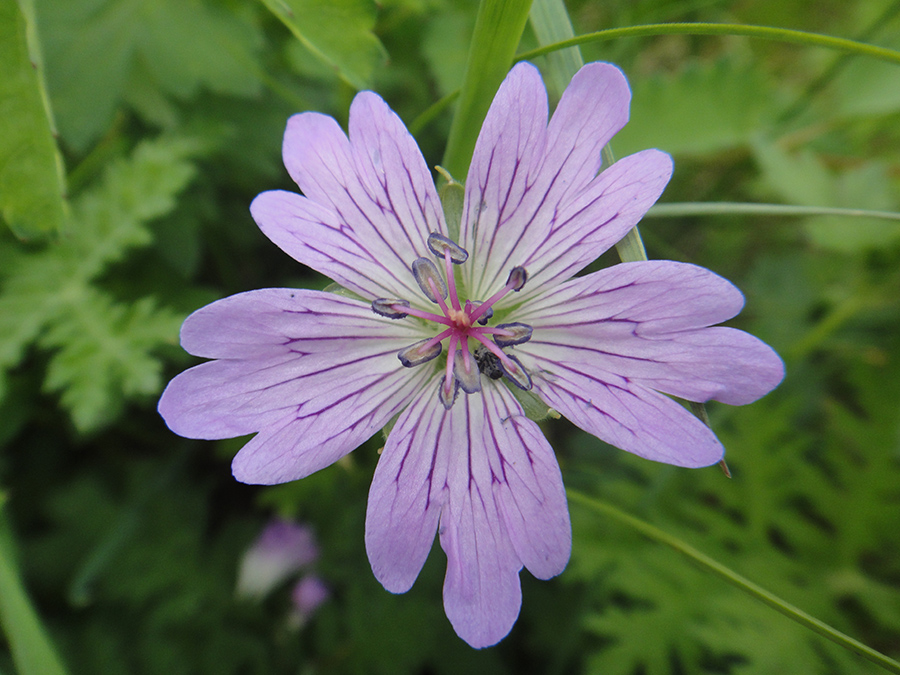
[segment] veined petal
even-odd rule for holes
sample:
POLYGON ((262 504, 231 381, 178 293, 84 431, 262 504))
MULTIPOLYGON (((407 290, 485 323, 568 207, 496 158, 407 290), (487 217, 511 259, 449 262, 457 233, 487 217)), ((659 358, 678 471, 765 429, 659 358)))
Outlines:
POLYGON ((538 227, 529 229, 515 254, 515 264, 525 266, 529 270, 530 283, 516 299, 520 301, 539 294, 571 277, 614 245, 641 219, 661 195, 671 176, 673 169, 671 157, 661 151, 650 149, 622 158, 599 175, 583 190, 557 205, 551 217, 538 227))
POLYGON ((184 347, 195 354, 220 358, 189 369, 172 380, 160 399, 159 410, 171 429, 182 436, 208 439, 225 438, 260 432, 235 458, 235 476, 246 482, 273 483, 296 479, 333 462, 368 438, 409 402, 427 375, 399 367, 395 352, 410 341, 411 329, 374 314, 368 304, 331 294, 288 289, 267 289, 225 298, 189 316, 182 330, 184 347))
POLYGON ((183 324, 180 337, 182 347, 193 356, 214 359, 241 359, 266 358, 276 355, 291 355, 297 359, 314 350, 320 354, 376 343, 381 339, 396 340, 398 344, 407 344, 409 340, 422 337, 409 324, 380 317, 373 312, 370 304, 336 294, 304 289, 270 288, 239 293, 216 301, 192 313, 183 324))
MULTIPOLYGON (((445 410, 435 395, 423 396, 402 413, 383 450, 370 491, 366 525, 366 548, 376 577, 392 592, 404 592, 411 587, 427 556, 436 530, 440 525, 440 541, 448 559, 444 595, 446 613, 458 634, 472 646, 483 647, 496 643, 507 634, 518 615, 521 599, 518 573, 524 563, 535 576, 546 579, 563 571, 571 551, 571 531, 561 475, 552 450, 535 423, 525 417, 517 401, 503 385, 485 384, 482 396, 461 396, 451 410, 445 410)), ((438 376, 427 386, 436 390, 440 380, 438 376)))
POLYGON ((465 435, 459 438, 450 457, 447 479, 449 498, 440 520, 440 541, 448 559, 444 590, 445 610, 458 635, 475 647, 489 646, 503 638, 511 628, 520 610, 521 596, 518 573, 524 562, 536 576, 547 578, 560 572, 568 560, 571 542, 568 513, 559 470, 549 447, 534 423, 524 417, 519 405, 502 384, 485 384, 483 397, 468 396, 460 400, 449 414, 466 416, 465 435))
POLYGON ((547 154, 542 171, 549 174, 551 166, 564 180, 557 179, 551 187, 548 201, 562 201, 566 192, 577 192, 594 179, 602 164, 602 149, 628 121, 631 93, 625 77, 617 67, 608 63, 593 62, 585 65, 575 74, 562 96, 550 120, 548 131, 547 154))
POLYGON ((519 313, 535 330, 533 340, 519 349, 547 363, 559 362, 590 377, 602 379, 612 372, 637 384, 694 401, 716 400, 735 405, 751 403, 772 390, 784 376, 783 363, 771 348, 749 334, 730 328, 706 326, 735 316, 743 304, 743 296, 730 282, 701 267, 668 261, 652 261, 620 264, 565 283, 523 307, 519 313))
POLYGON ((465 415, 451 416, 440 403, 436 394, 439 378, 434 378, 421 394, 401 415, 391 432, 379 459, 370 488, 366 520, 366 549, 375 576, 390 592, 403 593, 410 589, 419 573, 433 544, 441 511, 447 500, 447 466, 455 438, 459 438, 465 427, 465 415))
POLYGON ((713 465, 723 457, 724 449, 711 430, 681 405, 664 395, 611 373, 602 378, 589 376, 562 363, 529 358, 528 365, 541 370, 540 374, 533 375, 534 389, 545 402, 579 427, 612 445, 650 460, 692 468, 713 465))
POLYGON ((501 267, 501 260, 507 257, 508 249, 527 222, 527 217, 534 210, 533 171, 540 163, 545 151, 548 111, 546 90, 537 69, 529 63, 520 63, 513 68, 502 83, 491 105, 477 140, 465 185, 465 198, 460 235, 462 248, 475 253, 476 259, 461 269, 474 297, 486 296, 495 289, 483 290, 483 277, 495 278, 507 273, 511 266, 501 267))
POLYGON ((378 246, 360 238, 357 233, 347 226, 341 215, 301 195, 281 190, 263 192, 254 199, 250 207, 251 214, 262 232, 275 244, 294 259, 329 277, 343 286, 366 298, 387 297, 417 297, 423 295, 407 273, 408 263, 399 264, 394 253, 387 255, 378 246))
POLYGON ((637 222, 660 195, 671 174, 671 160, 666 154, 651 150, 621 160, 597 177, 603 144, 627 121, 630 93, 623 74, 610 64, 588 64, 575 76, 546 130, 546 95, 538 73, 527 63, 514 68, 500 89, 480 135, 467 182, 462 231, 463 246, 473 248, 480 264, 464 272, 476 298, 487 294, 502 284, 508 269, 519 264, 527 268, 532 281, 517 301, 537 292, 535 288, 565 280, 614 244, 637 222))
MULTIPOLYGON (((333 118, 316 113, 302 113, 289 118, 283 148, 284 162, 290 174, 307 198, 319 206, 314 219, 340 230, 341 235, 352 242, 387 270, 404 269, 412 259, 429 254, 426 242, 430 232, 446 233, 442 210, 430 173, 416 144, 400 120, 377 95, 371 92, 362 92, 355 97, 350 112, 350 139, 333 118)), ((286 238, 275 231, 282 227, 299 240, 292 244, 295 250, 304 244, 307 232, 295 230, 302 222, 273 220, 271 211, 258 206, 260 227, 279 244, 286 238)), ((384 296, 383 288, 365 291, 364 296, 384 296)), ((343 262, 355 265, 356 257, 343 262)), ((388 295, 398 295, 396 287, 388 295)), ((293 250, 288 253, 300 260, 293 250)), ((311 245, 317 250, 315 239, 311 245)))
POLYGON ((485 423, 483 430, 484 443, 489 452, 496 447, 499 473, 494 479, 494 492, 506 527, 517 555, 526 568, 537 578, 548 579, 562 572, 568 561, 571 550, 571 530, 566 497, 561 474, 554 452, 536 423, 524 416, 521 407, 506 387, 498 384, 484 387, 485 423))

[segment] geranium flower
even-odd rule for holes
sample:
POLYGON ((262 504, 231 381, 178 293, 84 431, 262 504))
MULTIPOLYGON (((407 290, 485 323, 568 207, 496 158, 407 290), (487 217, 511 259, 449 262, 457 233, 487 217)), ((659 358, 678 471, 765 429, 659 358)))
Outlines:
POLYGON ((319 556, 318 546, 311 528, 304 524, 278 518, 270 522, 243 556, 239 568, 236 590, 238 596, 260 599, 302 569, 312 564, 319 556))
POLYGON ((622 159, 600 173, 602 148, 627 121, 630 95, 624 75, 610 64, 594 63, 578 71, 548 124, 547 96, 536 68, 517 64, 501 86, 481 130, 467 178, 462 223, 446 223, 432 177, 413 138, 384 101, 371 91, 358 94, 351 105, 348 138, 333 118, 313 112, 289 119, 283 147, 285 165, 304 196, 282 190, 261 193, 250 209, 262 232, 293 258, 330 277, 354 295, 291 289, 266 289, 234 295, 198 310, 186 320, 180 337, 185 350, 211 360, 177 376, 164 392, 158 408, 172 430, 185 437, 217 439, 257 433, 233 459, 234 476, 247 483, 271 484, 303 478, 344 456, 397 417, 375 471, 369 496, 365 543, 374 574, 390 592, 406 592, 414 582, 438 533, 447 561, 443 606, 456 632, 473 647, 493 645, 507 634, 521 609, 520 568, 544 580, 562 572, 570 556, 571 532, 562 478, 553 452, 537 424, 525 416, 514 391, 527 389, 588 433, 645 458, 688 468, 719 462, 724 450, 710 429, 667 394, 690 400, 746 404, 769 392, 783 378, 783 363, 769 347, 743 331, 710 325, 732 318, 743 306, 742 294, 727 281, 697 266, 666 261, 621 264, 580 277, 573 276, 624 236, 660 196, 672 172, 670 156, 652 149, 622 159))

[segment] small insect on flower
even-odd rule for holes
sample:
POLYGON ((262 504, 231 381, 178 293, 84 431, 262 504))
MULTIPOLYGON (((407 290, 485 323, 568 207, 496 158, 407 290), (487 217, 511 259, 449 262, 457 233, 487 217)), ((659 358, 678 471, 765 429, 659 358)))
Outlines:
POLYGON ((549 121, 546 91, 536 68, 525 62, 514 67, 500 87, 480 132, 466 181, 461 221, 448 227, 428 166, 402 122, 374 92, 360 92, 351 105, 347 135, 332 117, 310 112, 289 119, 282 149, 286 168, 302 192, 264 191, 250 206, 260 230, 293 258, 331 278, 354 295, 277 288, 251 291, 220 300, 191 314, 181 329, 182 346, 190 353, 210 360, 177 376, 164 391, 158 409, 172 430, 189 438, 216 439, 256 434, 233 459, 233 474, 244 483, 272 484, 299 479, 332 464, 397 417, 375 470, 368 501, 365 543, 374 574, 389 592, 405 592, 413 585, 437 534, 448 562, 443 595, 445 611, 456 632, 475 648, 494 644, 508 634, 520 611, 522 566, 542 580, 560 574, 570 557, 571 529, 561 474, 551 446, 515 396, 534 396, 597 438, 643 457, 684 467, 709 466, 722 460, 723 448, 710 429, 669 396, 699 402, 750 403, 773 389, 783 378, 783 363, 767 345, 737 329, 713 326, 738 314, 744 298, 732 284, 706 269, 667 260, 626 263, 581 276, 574 276, 623 237, 659 197, 673 172, 670 156, 654 149, 638 152, 602 169, 601 149, 627 121, 631 94, 622 72, 607 63, 588 64, 575 75, 549 121))

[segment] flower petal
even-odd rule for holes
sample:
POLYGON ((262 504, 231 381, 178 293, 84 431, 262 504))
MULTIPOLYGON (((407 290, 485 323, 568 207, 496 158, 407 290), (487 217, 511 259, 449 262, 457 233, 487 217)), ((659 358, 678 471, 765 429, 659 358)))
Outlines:
POLYGON ((601 379, 611 372, 634 383, 694 401, 716 400, 736 405, 753 402, 773 389, 784 377, 783 363, 772 349, 756 338, 736 329, 706 326, 733 317, 743 305, 743 296, 730 282, 701 267, 669 261, 653 261, 621 264, 565 283, 524 307, 517 315, 534 328, 532 340, 519 349, 540 359, 560 362, 589 376, 601 379))
POLYGON ((447 500, 447 464, 456 439, 460 438, 465 426, 465 415, 451 416, 440 403, 436 394, 438 384, 435 379, 401 415, 391 432, 377 465, 369 492, 365 537, 367 553, 375 576, 389 592, 402 593, 410 589, 422 568, 433 543, 441 511, 447 500))
POLYGON ((328 465, 363 442, 409 402, 427 374, 401 368, 395 353, 417 336, 409 327, 375 315, 365 303, 327 293, 287 289, 267 289, 228 297, 193 313, 182 328, 183 346, 191 353, 220 359, 191 368, 172 380, 160 399, 159 410, 171 429, 182 436, 207 439, 226 438, 260 432, 235 458, 234 475, 246 482, 273 483, 296 479, 328 465))
MULTIPOLYGON (((560 573, 568 561, 571 547, 571 531, 562 477, 550 446, 535 423, 527 419, 512 394, 502 385, 486 382, 481 395, 461 396, 448 412, 431 394, 413 403, 399 418, 383 451, 370 489, 366 528, 367 551, 376 577, 392 592, 408 591, 425 561, 439 523, 441 545, 449 558, 443 596, 447 615, 459 635, 475 648, 494 644, 507 634, 518 615, 521 599, 518 575, 523 563, 538 578, 548 578, 560 573)), ((437 376, 428 386, 437 390, 441 378, 437 376)))
POLYGON ((464 266, 462 271, 475 297, 488 297, 490 289, 484 290, 483 277, 493 280, 501 275, 501 264, 508 256, 510 247, 514 246, 516 237, 528 223, 528 215, 535 210, 532 172, 540 166, 546 146, 547 108, 547 95, 539 73, 531 64, 521 63, 513 68, 502 83, 488 112, 477 140, 465 185, 465 199, 460 234, 460 246, 475 254, 477 259, 464 266))
MULTIPOLYGON (((251 211, 263 231, 288 253, 302 262, 319 260, 321 241, 329 252, 339 238, 342 246, 351 252, 351 260, 336 259, 348 265, 362 263, 361 275, 374 279, 393 276, 390 270, 405 270, 414 258, 428 255, 427 238, 431 232, 447 234, 443 214, 431 175, 415 142, 399 119, 377 94, 363 91, 355 97, 350 111, 349 140, 333 118, 316 113, 301 113, 290 118, 286 129, 283 150, 285 166, 306 197, 317 206, 260 195, 251 211)), ((387 289, 380 287, 358 288, 367 297, 397 296, 400 287, 387 289)))
POLYGON ((596 178, 601 162, 601 148, 627 120, 630 95, 623 73, 609 64, 588 64, 572 79, 547 129, 546 124, 546 93, 536 70, 528 64, 519 64, 511 72, 496 95, 478 140, 467 180, 461 245, 475 251, 479 262, 463 272, 474 297, 485 297, 501 286, 512 266, 526 266, 531 279, 518 301, 532 293, 539 283, 545 287, 569 277, 620 239, 659 197, 671 174, 671 158, 657 151, 647 151, 619 161, 596 178))
POLYGON ((486 412, 483 433, 484 443, 490 456, 492 448, 496 448, 499 474, 493 477, 495 497, 516 553, 526 568, 537 578, 548 579, 561 573, 567 564, 571 550, 571 529, 565 491, 560 470, 552 448, 536 423, 524 416, 521 407, 506 387, 497 384, 483 388, 486 412))
POLYGON ((694 468, 714 464, 722 458, 724 449, 711 430, 685 408, 666 396, 611 373, 604 378, 590 376, 564 364, 543 359, 529 359, 528 363, 544 372, 533 376, 534 389, 545 402, 579 427, 612 445, 650 460, 694 468))
POLYGON ((396 264, 397 255, 386 256, 368 241, 361 240, 354 231, 346 226, 341 216, 303 196, 288 191, 268 191, 260 194, 251 202, 250 211, 258 226, 269 239, 294 259, 327 276, 341 285, 366 298, 389 297, 413 298, 422 294, 409 272, 408 264, 396 264))
POLYGON ((444 590, 445 610, 458 635, 475 647, 490 646, 506 636, 518 615, 521 599, 518 572, 524 562, 536 576, 547 578, 559 573, 568 561, 571 539, 567 507, 560 474, 551 450, 535 424, 524 416, 518 403, 502 384, 485 384, 482 397, 467 396, 458 401, 452 412, 453 416, 463 414, 467 417, 465 434, 456 444, 449 463, 447 479, 449 498, 440 520, 440 541, 448 559, 444 590))

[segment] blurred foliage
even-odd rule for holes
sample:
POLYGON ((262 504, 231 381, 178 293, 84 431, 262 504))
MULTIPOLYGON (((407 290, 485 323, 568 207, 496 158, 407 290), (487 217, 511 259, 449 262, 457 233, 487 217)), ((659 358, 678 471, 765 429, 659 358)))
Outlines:
MULTIPOLYGON (((19 242, 5 227, 0 240, 0 475, 28 587, 71 673, 593 673, 658 675, 692 673, 867 673, 876 669, 658 547, 580 507, 572 507, 575 547, 569 569, 556 581, 536 582, 523 573, 523 614, 510 636, 497 647, 475 653, 453 635, 439 601, 445 556, 437 549, 410 594, 391 596, 372 578, 362 545, 366 494, 377 456, 378 436, 342 463, 302 481, 268 489, 235 484, 227 464, 242 442, 200 443, 173 437, 155 413, 155 400, 167 378, 191 363, 177 346, 178 328, 186 314, 215 298, 256 287, 320 285, 324 282, 283 255, 257 231, 246 208, 260 190, 292 186, 280 164, 281 134, 290 113, 315 109, 345 121, 354 86, 371 86, 408 122, 461 83, 476 0, 296 1, 176 0, 35 0, 34 28, 68 179, 71 216, 50 241, 19 242), (273 512, 312 524, 322 547, 317 569, 333 596, 302 629, 290 626, 286 591, 256 605, 233 597, 237 561, 273 512)), ((726 215, 649 221, 641 228, 651 256, 700 263, 735 281, 747 294, 747 308, 734 323, 774 345, 787 362, 788 378, 774 394, 748 408, 709 407, 713 425, 727 447, 732 481, 714 467, 693 472, 647 463, 613 449, 559 421, 545 422, 569 484, 653 522, 811 613, 896 658, 900 654, 900 230, 891 222, 841 218, 768 218, 726 215)), ((587 45, 584 58, 616 61, 630 77, 634 93, 631 124, 613 142, 619 156, 651 145, 674 153, 677 172, 663 199, 671 201, 757 201, 894 210, 900 208, 900 69, 822 51, 739 38, 667 37, 587 45)), ((874 1, 570 0, 576 32, 660 21, 726 21, 780 25, 900 46, 897 2, 874 1)), ((56 196, 45 134, 40 182, 0 175, 4 201, 9 189, 56 196)), ((419 134, 429 164, 438 163, 450 125, 445 114, 419 134)), ((28 116, 25 125, 47 125, 46 109, 31 101, 28 116)), ((0 76, 18 62, 3 42, 0 76)), ((2 652, 0 672, 13 672, 8 652, 2 652)))

